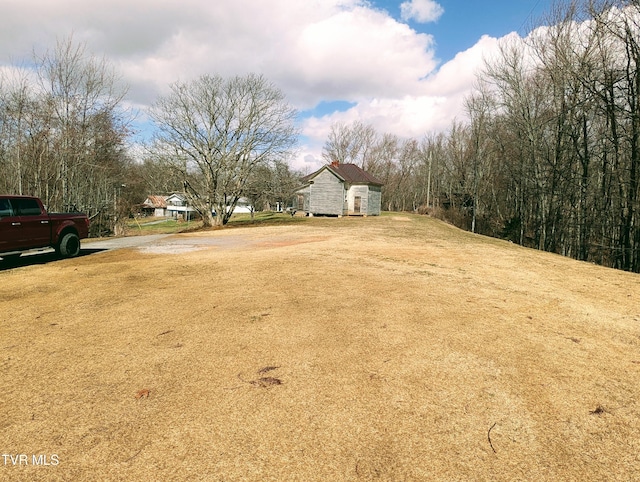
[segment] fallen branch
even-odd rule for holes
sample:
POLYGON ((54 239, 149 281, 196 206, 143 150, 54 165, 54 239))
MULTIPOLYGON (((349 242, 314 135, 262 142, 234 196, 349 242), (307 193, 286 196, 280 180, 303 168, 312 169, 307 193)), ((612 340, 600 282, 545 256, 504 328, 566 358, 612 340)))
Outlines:
POLYGON ((489 429, 487 435, 488 441, 494 453, 497 453, 494 447, 493 446, 490 436, 490 433, 497 423, 496 421, 489 429))
POLYGON ((150 443, 146 443, 133 455, 127 459, 123 461, 123 463, 127 463, 129 462, 138 456, 149 444, 150 443))

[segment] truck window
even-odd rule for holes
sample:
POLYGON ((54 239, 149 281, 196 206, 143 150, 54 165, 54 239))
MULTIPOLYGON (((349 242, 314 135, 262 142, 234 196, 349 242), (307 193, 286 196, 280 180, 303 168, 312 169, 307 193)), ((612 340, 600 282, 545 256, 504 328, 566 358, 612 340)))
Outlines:
POLYGON ((35 199, 29 198, 18 198, 11 201, 17 209, 18 215, 23 216, 37 216, 41 214, 41 210, 39 204, 35 199))
POLYGON ((0 199, 0 218, 13 216, 13 211, 10 203, 8 199, 0 199))

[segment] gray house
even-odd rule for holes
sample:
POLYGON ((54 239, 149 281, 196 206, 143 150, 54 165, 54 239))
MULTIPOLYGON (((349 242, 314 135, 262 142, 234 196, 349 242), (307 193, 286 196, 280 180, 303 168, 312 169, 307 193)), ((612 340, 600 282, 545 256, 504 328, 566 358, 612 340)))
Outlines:
POLYGON ((304 184, 296 190, 295 195, 294 209, 305 212, 311 215, 359 215, 363 216, 372 215, 379 215, 381 210, 381 189, 383 184, 370 174, 354 164, 341 164, 334 162, 301 179, 304 184))

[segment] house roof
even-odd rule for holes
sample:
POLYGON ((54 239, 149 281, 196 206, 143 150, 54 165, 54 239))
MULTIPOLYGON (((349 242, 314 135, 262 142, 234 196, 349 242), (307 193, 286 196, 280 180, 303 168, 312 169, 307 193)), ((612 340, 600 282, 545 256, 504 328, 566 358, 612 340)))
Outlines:
POLYGON ((363 184, 372 184, 382 186, 383 183, 370 174, 354 164, 343 164, 333 163, 323 167, 319 170, 302 178, 302 182, 308 182, 325 169, 328 169, 338 177, 346 182, 354 184, 358 183, 363 184))
POLYGON ((164 196, 165 201, 169 201, 173 199, 177 199, 183 201, 187 200, 186 199, 186 197, 184 194, 178 193, 174 193, 168 196, 164 196))
POLYGON ((148 195, 147 199, 143 205, 154 208, 166 208, 167 204, 164 196, 156 195, 148 195))

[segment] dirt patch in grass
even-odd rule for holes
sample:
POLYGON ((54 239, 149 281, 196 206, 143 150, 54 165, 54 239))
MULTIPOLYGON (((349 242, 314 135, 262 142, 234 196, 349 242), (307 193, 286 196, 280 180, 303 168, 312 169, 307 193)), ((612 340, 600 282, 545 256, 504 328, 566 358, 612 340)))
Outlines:
POLYGON ((0 480, 456 480, 640 480, 640 328, 640 277, 466 233, 430 218, 404 215, 362 218, 308 219, 295 225, 223 230, 172 236, 175 246, 192 245, 193 236, 211 241, 207 249, 171 254, 127 249, 0 272, 0 450, 17 458, 0 459, 0 480), (55 456, 56 465, 34 466, 32 456, 55 456))
POLYGON ((263 241, 255 243, 255 248, 269 248, 284 247, 293 246, 305 243, 314 243, 328 240, 329 238, 325 236, 317 236, 315 237, 300 238, 300 237, 280 239, 275 239, 271 241, 263 241))

